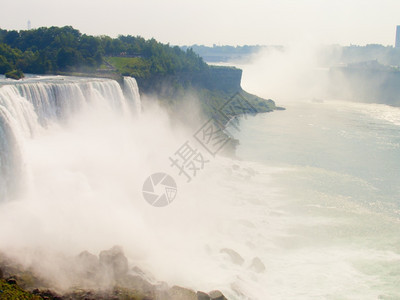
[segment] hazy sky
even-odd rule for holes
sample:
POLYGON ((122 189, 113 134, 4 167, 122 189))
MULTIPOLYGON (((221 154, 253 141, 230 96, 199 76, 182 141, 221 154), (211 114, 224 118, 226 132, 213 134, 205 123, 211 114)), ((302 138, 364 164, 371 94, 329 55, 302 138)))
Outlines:
POLYGON ((288 44, 305 40, 326 43, 338 43, 343 45, 377 43, 388 45, 394 44, 395 26, 400 23, 400 0, 237 0, 204 0, 200 1, 182 0, 62 0, 0 0, 0 27, 4 29, 27 29, 27 20, 30 20, 33 28, 44 26, 56 26, 71 25, 85 33, 97 35, 104 34, 115 36, 122 34, 140 35, 146 38, 153 37, 160 41, 178 45, 193 44, 230 44, 234 45, 251 44, 288 44))

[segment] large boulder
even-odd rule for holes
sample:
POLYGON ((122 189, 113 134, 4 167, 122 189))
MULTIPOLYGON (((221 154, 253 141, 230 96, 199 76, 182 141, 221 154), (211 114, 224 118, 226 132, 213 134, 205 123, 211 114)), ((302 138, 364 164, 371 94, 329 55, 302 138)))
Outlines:
POLYGON ((128 274, 124 275, 126 276, 122 276, 118 279, 117 283, 122 287, 132 290, 136 290, 145 293, 150 293, 154 291, 155 287, 150 283, 140 276, 128 274))
POLYGON ((87 251, 83 251, 77 256, 75 261, 77 265, 78 271, 84 275, 90 277, 94 276, 99 273, 100 267, 100 263, 98 258, 96 255, 92 254, 87 251))
POLYGON ((197 293, 197 300, 209 300, 211 299, 210 296, 206 293, 199 291, 197 293))
POLYGON ((228 248, 224 248, 220 250, 220 254, 221 253, 227 254, 233 263, 238 265, 242 265, 244 262, 244 260, 240 254, 233 250, 228 248))
POLYGON ((170 298, 170 299, 179 300, 197 300, 198 298, 195 291, 177 286, 173 286, 173 287, 169 289, 168 294, 170 298))
POLYGON ((256 257, 255 258, 254 257, 250 266, 250 268, 256 272, 260 273, 264 272, 266 268, 264 264, 261 260, 260 258, 256 257))
POLYGON ((209 292, 209 297, 210 295, 211 300, 227 300, 227 299, 219 290, 216 290, 209 292))
POLYGON ((126 275, 128 271, 128 261, 124 254, 123 249, 119 246, 115 246, 109 250, 101 251, 99 257, 101 266, 105 267, 105 268, 107 272, 111 272, 115 279, 116 278, 126 275))

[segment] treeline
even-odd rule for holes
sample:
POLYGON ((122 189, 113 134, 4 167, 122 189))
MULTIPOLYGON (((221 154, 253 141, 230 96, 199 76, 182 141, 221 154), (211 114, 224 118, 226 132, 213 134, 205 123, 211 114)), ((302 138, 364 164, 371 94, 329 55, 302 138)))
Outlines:
POLYGON ((42 74, 62 72, 92 72, 104 66, 105 58, 110 57, 138 57, 147 65, 151 74, 174 74, 181 71, 195 71, 207 68, 206 63, 191 48, 184 51, 178 47, 173 47, 158 42, 154 39, 147 40, 138 36, 121 36, 114 38, 107 36, 94 36, 82 34, 77 30, 69 26, 63 27, 44 27, 32 30, 10 31, 0 29, 0 73, 22 71, 26 73, 42 74))
POLYGON ((234 54, 249 55, 257 52, 268 46, 254 45, 233 46, 229 45, 219 45, 219 46, 214 44, 212 47, 203 45, 199 45, 195 44, 191 46, 182 46, 181 48, 184 50, 191 48, 196 52, 200 54, 200 53, 204 53, 205 55, 216 54, 229 54, 227 55, 234 54))
POLYGON ((283 51, 283 46, 274 46, 252 45, 234 46, 226 45, 218 46, 214 44, 212 47, 207 46, 203 45, 198 45, 196 44, 191 46, 182 46, 181 49, 183 50, 192 49, 202 57, 208 62, 220 62, 241 61, 245 61, 251 58, 251 56, 258 53, 262 51, 273 51, 271 50, 283 51))
POLYGON ((364 61, 373 61, 375 60, 380 63, 386 65, 396 66, 400 66, 400 49, 389 46, 385 46, 377 44, 370 44, 365 46, 358 46, 354 45, 342 48, 341 57, 341 62, 346 63, 356 63, 364 61))

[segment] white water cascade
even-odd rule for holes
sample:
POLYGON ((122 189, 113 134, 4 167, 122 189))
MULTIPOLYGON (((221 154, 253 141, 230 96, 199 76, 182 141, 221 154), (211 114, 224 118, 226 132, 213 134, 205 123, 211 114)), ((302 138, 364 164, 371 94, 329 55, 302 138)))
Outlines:
POLYGON ((100 107, 126 115, 133 113, 138 115, 141 110, 140 96, 135 78, 125 77, 123 90, 116 81, 108 79, 82 78, 59 76, 43 76, 41 77, 33 77, 17 82, 9 80, 0 79, 0 202, 14 197, 23 182, 24 174, 24 168, 21 150, 21 139, 34 137, 36 133, 54 123, 63 123, 71 116, 84 109, 89 109, 93 107, 100 107))
POLYGON ((141 112, 141 103, 138 85, 135 79, 131 77, 124 77, 124 92, 125 96, 131 103, 133 110, 135 114, 140 114, 141 112))

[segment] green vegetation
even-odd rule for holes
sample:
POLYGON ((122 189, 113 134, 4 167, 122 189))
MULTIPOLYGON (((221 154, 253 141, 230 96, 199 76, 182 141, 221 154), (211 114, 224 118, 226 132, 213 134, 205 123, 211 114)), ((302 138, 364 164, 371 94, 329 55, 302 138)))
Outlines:
POLYGON ((9 78, 13 79, 18 80, 25 77, 23 72, 20 70, 15 70, 5 73, 5 75, 8 79, 9 78))
POLYGON ((69 26, 44 28, 44 27, 33 30, 12 31, 0 30, 0 73, 4 74, 14 70, 20 70, 27 73, 41 74, 63 72, 94 72, 98 69, 106 69, 104 63, 108 63, 105 57, 110 58, 110 63, 115 63, 117 71, 122 74, 145 78, 155 75, 168 75, 183 71, 198 71, 207 67, 203 60, 189 48, 185 52, 179 48, 160 43, 153 39, 147 40, 141 37, 125 36, 120 36, 114 39, 107 36, 93 36, 82 34, 77 30, 69 26))
POLYGON ((61 296, 50 290, 42 290, 36 289, 32 292, 29 292, 23 289, 16 283, 9 283, 5 280, 1 279, 0 282, 0 299, 5 300, 32 300, 55 299, 103 299, 117 299, 132 300, 153 299, 153 297, 144 294, 136 290, 116 286, 111 291, 93 291, 80 289, 78 288, 69 292, 61 296))
POLYGON ((148 61, 140 57, 131 57, 133 58, 125 57, 110 57, 105 60, 115 68, 121 74, 127 76, 131 76, 137 78, 149 78, 151 75, 151 63, 148 61))
POLYGON ((43 298, 33 294, 25 291, 22 289, 16 284, 12 284, 8 283, 4 280, 0 280, 0 299, 7 300, 38 300, 43 299, 43 298))

